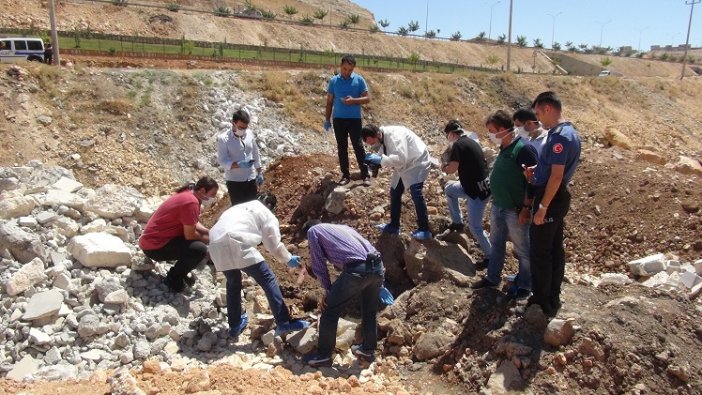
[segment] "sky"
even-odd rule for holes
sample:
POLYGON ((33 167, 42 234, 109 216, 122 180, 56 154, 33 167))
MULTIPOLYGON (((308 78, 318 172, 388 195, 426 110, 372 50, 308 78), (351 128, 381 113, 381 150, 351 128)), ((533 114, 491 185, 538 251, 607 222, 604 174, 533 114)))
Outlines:
MULTIPOLYGON (((570 40, 576 46, 584 44, 616 48, 629 45, 634 49, 648 50, 651 45, 681 45, 685 43, 691 6, 683 0, 513 0, 512 43, 520 35, 526 36, 530 47, 534 39, 539 38, 546 48, 550 48, 552 39, 563 47, 570 40)), ((427 25, 429 30, 439 31, 438 36, 447 38, 459 30, 463 39, 473 38, 482 32, 494 39, 503 34, 507 35, 509 22, 509 0, 351 0, 355 3, 369 10, 375 15, 376 21, 384 19, 391 23, 385 30, 395 32, 401 26, 406 26, 411 21, 418 21, 421 29, 416 32, 423 35, 427 25)), ((694 6, 689 45, 702 48, 702 2, 694 6)))

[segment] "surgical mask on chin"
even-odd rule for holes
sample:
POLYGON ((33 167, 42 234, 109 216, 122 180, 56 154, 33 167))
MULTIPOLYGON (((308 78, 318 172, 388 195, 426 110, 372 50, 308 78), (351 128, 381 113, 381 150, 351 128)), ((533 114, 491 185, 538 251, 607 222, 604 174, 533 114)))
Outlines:
POLYGON ((379 142, 370 146, 370 149, 375 152, 379 152, 382 146, 382 143, 379 142))
POLYGON ((488 134, 489 138, 493 144, 498 145, 496 146, 501 146, 502 142, 502 138, 498 138, 496 135, 497 134, 489 133, 488 134))
POLYGON ((240 129, 236 127, 235 126, 233 133, 234 131, 234 135, 235 135, 238 137, 243 137, 246 133, 246 129, 240 129))
POLYGON ((518 136, 525 138, 529 138, 530 134, 528 131, 527 132, 523 126, 520 127, 517 127, 516 129, 518 136))

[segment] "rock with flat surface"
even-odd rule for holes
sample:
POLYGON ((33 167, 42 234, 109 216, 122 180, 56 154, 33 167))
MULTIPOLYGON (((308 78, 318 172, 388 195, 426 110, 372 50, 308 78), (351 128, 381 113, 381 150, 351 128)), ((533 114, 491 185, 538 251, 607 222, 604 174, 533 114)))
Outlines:
POLYGON ((428 332, 420 335, 414 347, 414 355, 417 361, 425 361, 441 355, 445 351, 447 346, 451 344, 455 339, 454 336, 442 331, 438 331, 434 332, 428 332))
POLYGON ((552 346, 556 347, 567 344, 571 341, 574 333, 573 325, 571 320, 552 319, 548 325, 544 333, 544 342, 552 346))
POLYGON ((10 219, 29 215, 37 204, 35 199, 29 195, 5 199, 0 199, 0 219, 10 219))
POLYGON ((39 367, 40 361, 36 360, 30 355, 27 355, 15 364, 11 370, 7 373, 6 378, 9 379, 19 381, 23 380, 23 378, 36 372, 39 367))
POLYGON ((525 394, 531 394, 532 392, 527 387, 526 383, 522 378, 519 371, 511 361, 502 361, 498 367, 488 380, 487 389, 491 395, 504 395, 516 393, 525 394))
POLYGON ((37 293, 32 296, 29 301, 25 312, 21 320, 29 321, 36 320, 47 317, 51 317, 59 312, 62 306, 64 299, 63 294, 57 290, 51 290, 43 292, 37 293))
POLYGON ((76 194, 56 189, 50 189, 44 197, 42 204, 44 206, 50 207, 59 206, 63 205, 77 210, 82 212, 86 202, 84 198, 76 194))
POLYGON ((120 186, 112 184, 106 184, 95 191, 95 195, 90 198, 86 203, 85 210, 92 212, 104 218, 111 219, 132 216, 144 198, 144 196, 135 189, 130 187, 120 186))
POLYGON ((27 263, 36 258, 45 260, 47 255, 44 247, 38 235, 24 231, 15 224, 11 222, 0 223, 0 249, 7 249, 14 258, 21 263, 27 263))
POLYGON ((67 192, 72 193, 77 191, 84 186, 83 184, 71 178, 67 177, 61 177, 57 182, 53 184, 50 188, 67 192))
POLYGON ((68 246, 68 250, 74 258, 87 267, 114 267, 131 264, 131 251, 121 239, 107 233, 100 232, 98 233, 91 233, 74 237, 70 242, 68 246))
POLYGON ((44 264, 41 259, 36 258, 25 265, 19 270, 12 275, 5 285, 6 291, 8 295, 13 296, 20 294, 34 285, 40 283, 48 278, 44 272, 44 264))

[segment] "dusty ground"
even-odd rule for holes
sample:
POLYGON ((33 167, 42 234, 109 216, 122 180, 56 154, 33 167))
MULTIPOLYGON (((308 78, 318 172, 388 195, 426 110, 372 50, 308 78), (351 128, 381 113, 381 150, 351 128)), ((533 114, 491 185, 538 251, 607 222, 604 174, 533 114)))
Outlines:
MULTIPOLYGON (((534 393, 657 393, 702 394, 702 366, 695 356, 702 350, 702 309, 699 298, 691 301, 678 294, 665 294, 636 286, 593 288, 585 276, 609 272, 626 272, 625 262, 661 251, 691 262, 702 257, 702 176, 675 171, 679 157, 702 158, 702 80, 652 77, 632 78, 588 78, 523 75, 449 75, 361 73, 370 83, 373 100, 366 108, 366 122, 406 124, 422 136, 436 156, 446 146, 441 130, 448 118, 460 118, 468 128, 484 133, 483 118, 494 109, 513 109, 526 104, 541 90, 554 89, 564 98, 565 116, 574 121, 584 139, 582 161, 571 188, 573 203, 567 219, 566 248, 568 263, 561 318, 574 317, 579 328, 571 344, 555 350, 542 342, 543 323, 528 320, 496 291, 474 292, 444 280, 410 289, 400 304, 404 320, 415 335, 433 329, 451 319, 459 336, 443 356, 429 363, 406 363, 386 341, 387 328, 381 327, 383 360, 394 365, 398 380, 381 389, 370 384, 353 388, 353 392, 401 392, 401 388, 422 393, 474 393, 480 391, 500 360, 515 357, 497 342, 507 336, 538 351, 529 360, 518 359, 522 377, 534 393), (653 151, 659 163, 643 159, 638 149, 653 151), (616 130, 629 139, 623 145, 616 130)), ((194 164, 200 159, 211 160, 213 147, 200 133, 211 116, 203 105, 213 88, 223 89, 213 69, 227 68, 237 87, 279 104, 272 116, 281 117, 308 147, 321 147, 322 131, 324 88, 330 70, 273 70, 217 64, 74 57, 75 67, 61 70, 30 64, 22 81, 7 75, 8 66, 0 66, 0 165, 24 164, 33 158, 71 168, 80 182, 94 187, 109 182, 131 185, 148 195, 168 194, 176 183, 201 171, 194 164), (50 115, 52 123, 45 125, 37 120, 40 115, 50 115)), ((305 218, 323 215, 323 199, 339 176, 333 150, 285 159, 268 167, 264 188, 279 195, 278 211, 285 239, 305 259, 307 252, 296 231, 305 218)), ((236 370, 222 366, 209 368, 210 393, 254 393, 274 387, 281 393, 298 393, 310 381, 321 390, 345 392, 354 385, 352 378, 297 377, 282 369, 269 373, 236 370)), ((352 225, 374 242, 409 244, 407 233, 414 228, 414 209, 408 197, 403 208, 403 234, 400 240, 379 239, 372 226, 386 220, 387 210, 388 172, 383 170, 369 189, 353 182, 345 213, 323 219, 352 225)), ((105 393, 105 373, 98 373, 89 382, 21 384, 0 380, 0 393, 105 393)), ((300 311, 315 309, 319 286, 309 278, 297 289, 279 264, 275 266, 287 300, 300 311)), ((135 371, 136 379, 148 393, 176 394, 199 375, 158 374, 135 371)), ((436 234, 447 225, 441 175, 433 172, 425 189, 436 234)), ((226 197, 203 218, 210 225, 227 205, 226 197)), ((516 260, 508 258, 505 273, 516 271, 516 260)), ((411 287, 397 283, 387 285, 397 293, 411 287)), ((478 260, 482 258, 474 244, 469 252, 478 260)))

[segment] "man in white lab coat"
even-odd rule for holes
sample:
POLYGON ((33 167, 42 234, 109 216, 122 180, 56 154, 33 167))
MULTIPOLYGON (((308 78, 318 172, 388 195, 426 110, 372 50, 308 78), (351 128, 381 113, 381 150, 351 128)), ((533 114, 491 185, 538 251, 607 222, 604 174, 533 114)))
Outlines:
POLYGON ((400 229, 401 199, 405 186, 408 186, 415 206, 418 229, 411 234, 416 240, 424 240, 431 239, 432 235, 429 228, 427 208, 423 193, 423 185, 428 176, 431 164, 429 152, 425 143, 411 130, 402 126, 382 126, 368 125, 361 129, 363 141, 379 154, 372 153, 366 154, 366 162, 394 169, 390 192, 390 223, 380 227, 383 233, 398 234, 400 229))
POLYGON ((247 313, 241 313, 241 270, 254 279, 264 290, 277 326, 276 335, 295 330, 303 329, 309 326, 308 322, 300 320, 291 320, 290 313, 284 301, 276 277, 256 247, 261 243, 279 262, 287 262, 289 267, 300 267, 300 257, 291 255, 281 240, 278 221, 271 211, 277 202, 275 195, 263 194, 256 200, 235 205, 225 211, 210 231, 210 239, 209 252, 216 269, 223 272, 226 278, 227 310, 230 336, 238 337, 249 323, 247 313))

